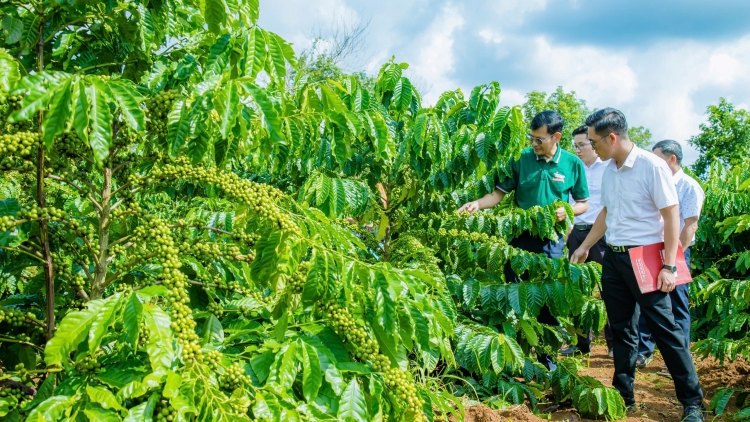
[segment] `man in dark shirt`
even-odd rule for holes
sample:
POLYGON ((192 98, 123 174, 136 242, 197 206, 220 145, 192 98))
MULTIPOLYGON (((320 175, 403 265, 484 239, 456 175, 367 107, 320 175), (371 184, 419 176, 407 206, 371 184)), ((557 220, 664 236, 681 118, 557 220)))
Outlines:
MULTIPOLYGON (((571 195, 575 202, 572 207, 575 216, 587 211, 589 194, 584 165, 574 154, 562 149, 558 144, 562 136, 563 120, 559 113, 552 111, 542 111, 531 121, 531 132, 527 136, 532 147, 524 149, 519 159, 509 162, 510 176, 498 182, 494 191, 477 200, 464 204, 458 211, 471 213, 497 205, 509 192, 514 191, 516 204, 524 210, 537 205, 546 206, 556 201, 567 202, 571 195)), ((534 236, 527 232, 512 240, 509 245, 534 253, 542 253, 551 258, 562 258, 565 242, 562 234, 554 241, 534 236)), ((538 317, 539 322, 550 325, 559 325, 557 319, 551 315, 549 309, 544 305, 538 317)), ((526 274, 514 274, 509 263, 505 265, 504 275, 508 282, 517 282, 527 278, 526 274)), ((556 366, 551 356, 538 353, 538 360, 552 371, 556 366)), ((566 217, 565 209, 561 206, 556 212, 557 221, 563 221, 566 217)))

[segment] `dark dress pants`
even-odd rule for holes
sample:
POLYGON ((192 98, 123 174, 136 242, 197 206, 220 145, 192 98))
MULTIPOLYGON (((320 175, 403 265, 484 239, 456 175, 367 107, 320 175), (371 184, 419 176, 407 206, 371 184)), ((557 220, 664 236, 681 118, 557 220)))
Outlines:
POLYGON ((627 405, 635 403, 633 388, 638 344, 638 306, 646 321, 673 379, 678 400, 685 406, 702 405, 703 395, 689 349, 686 345, 682 330, 674 321, 669 294, 660 291, 644 294, 640 292, 628 253, 617 253, 608 249, 605 254, 602 278, 602 292, 614 337, 614 359, 615 369, 613 385, 620 393, 627 405))
MULTIPOLYGON (((590 230, 579 230, 573 229, 569 235, 567 241, 567 245, 570 256, 578 249, 590 232, 590 230)), ((586 262, 595 262, 602 264, 604 257, 605 251, 607 247, 605 238, 603 236, 590 250, 586 262)), ((591 335, 585 336, 578 335, 577 348, 584 353, 589 353, 591 349, 591 335)), ((604 329, 605 339, 609 350, 612 346, 612 334, 608 321, 604 329)))
MULTIPOLYGON (((539 238, 528 233, 524 233, 511 241, 510 245, 520 249, 533 253, 541 253, 550 258, 562 258, 563 256, 565 243, 563 234, 559 236, 558 242, 539 238)), ((556 326, 560 325, 558 320, 552 316, 548 307, 545 304, 541 309, 537 319, 538 322, 549 325, 556 326)), ((528 280, 528 272, 520 275, 514 273, 509 261, 504 268, 504 273, 505 277, 508 282, 519 282, 528 280)), ((552 356, 537 353, 537 360, 550 370, 556 370, 556 365, 552 356)))
MULTIPOLYGON (((669 294, 675 321, 681 328, 688 348, 690 348, 690 334, 691 320, 689 306, 689 284, 684 284, 678 286, 669 294)), ((646 323, 643 314, 639 319, 639 339, 638 354, 649 357, 653 354, 655 347, 655 340, 650 331, 646 323)), ((684 251, 685 258, 688 268, 690 267, 690 247, 684 251)))

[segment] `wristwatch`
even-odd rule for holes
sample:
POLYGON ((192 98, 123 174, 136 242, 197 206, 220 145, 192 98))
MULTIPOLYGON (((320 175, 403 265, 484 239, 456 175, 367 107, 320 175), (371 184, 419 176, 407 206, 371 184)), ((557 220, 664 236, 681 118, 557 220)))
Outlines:
POLYGON ((677 270, 677 268, 676 266, 672 266, 665 264, 662 267, 662 269, 666 269, 670 271, 674 274, 676 274, 677 270))

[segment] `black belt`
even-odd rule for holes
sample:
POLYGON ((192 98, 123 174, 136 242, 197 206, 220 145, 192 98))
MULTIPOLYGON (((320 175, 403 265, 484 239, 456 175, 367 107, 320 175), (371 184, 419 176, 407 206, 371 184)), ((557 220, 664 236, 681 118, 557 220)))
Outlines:
POLYGON ((588 231, 592 229, 593 225, 585 224, 576 224, 572 227, 576 230, 581 231, 588 231))
POLYGON ((639 246, 615 246, 608 243, 607 244, 608 248, 614 252, 620 253, 624 253, 629 251, 630 249, 638 247, 639 246))

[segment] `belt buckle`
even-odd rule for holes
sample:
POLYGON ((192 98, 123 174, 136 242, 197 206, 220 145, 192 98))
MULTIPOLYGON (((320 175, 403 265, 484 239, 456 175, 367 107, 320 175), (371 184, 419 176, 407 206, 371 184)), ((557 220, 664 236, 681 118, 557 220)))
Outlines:
POLYGON ((614 252, 618 253, 622 253, 627 252, 627 247, 623 246, 621 246, 609 245, 610 249, 614 252))

